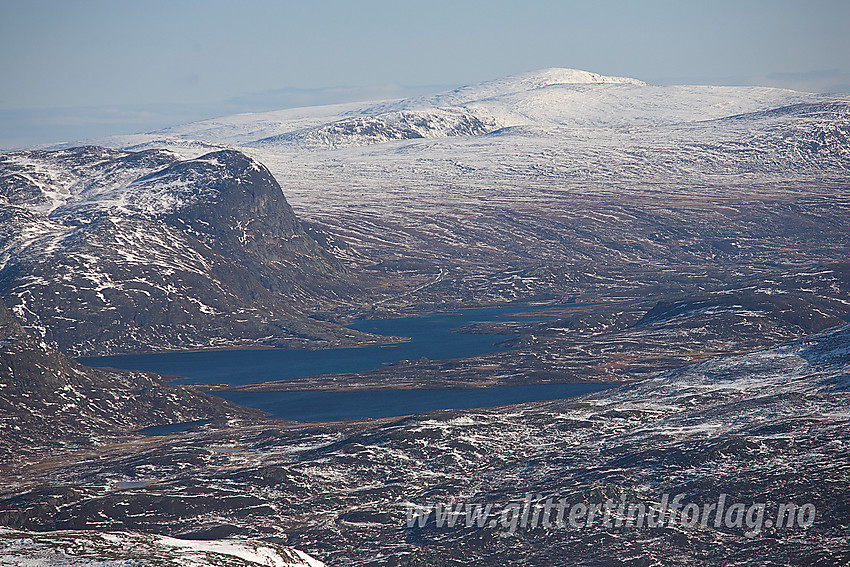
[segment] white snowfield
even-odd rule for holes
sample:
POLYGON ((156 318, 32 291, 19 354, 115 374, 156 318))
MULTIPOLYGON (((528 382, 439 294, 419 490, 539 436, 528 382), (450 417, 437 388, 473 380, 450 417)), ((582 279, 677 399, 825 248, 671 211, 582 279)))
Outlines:
POLYGON ((323 563, 296 549, 267 543, 242 540, 185 540, 156 535, 127 532, 64 531, 40 533, 0 528, 0 565, 12 565, 20 567, 113 567, 133 565, 187 567, 210 567, 214 566, 245 567, 325 567, 323 563))

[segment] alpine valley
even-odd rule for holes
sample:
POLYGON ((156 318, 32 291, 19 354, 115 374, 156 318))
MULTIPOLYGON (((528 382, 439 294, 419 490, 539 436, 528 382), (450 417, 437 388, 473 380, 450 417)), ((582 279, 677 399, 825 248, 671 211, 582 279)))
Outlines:
POLYGON ((850 565, 850 398, 850 95, 823 95, 760 87, 662 86, 568 69, 546 69, 420 98, 352 103, 227 116, 152 132, 0 154, 0 297, 0 448, 5 458, 0 469, 0 565, 538 565, 850 565), (419 316, 452 309, 514 306, 519 316, 472 323, 457 330, 502 338, 495 352, 442 360, 414 357, 366 371, 312 375, 256 384, 178 384, 152 373, 83 366, 71 357, 231 349, 354 349, 406 340, 348 327, 356 320, 419 316), (515 501, 656 501, 679 493, 689 502, 764 502, 768 515, 783 503, 812 504, 817 514, 805 527, 763 523, 756 529, 718 524, 544 526, 506 531, 495 511, 478 523, 408 522, 410 507, 460 502, 503 507, 515 501), (425 390, 601 382, 612 387, 569 399, 331 423, 285 422, 210 394, 232 392, 425 390), (177 435, 144 435, 143 427, 188 423, 177 435))

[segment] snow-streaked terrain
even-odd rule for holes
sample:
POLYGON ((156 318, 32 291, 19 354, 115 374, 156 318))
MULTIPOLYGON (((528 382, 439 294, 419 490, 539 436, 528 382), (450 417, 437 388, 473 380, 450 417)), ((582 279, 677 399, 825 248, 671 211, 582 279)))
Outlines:
MULTIPOLYGON (((512 351, 456 361, 404 361, 364 376, 338 376, 332 387, 428 387, 433 378, 478 388, 498 383, 650 379, 571 400, 335 424, 281 424, 250 418, 211 423, 173 438, 136 438, 3 468, 0 523, 30 530, 142 531, 196 539, 266 539, 291 545, 335 565, 659 565, 848 565, 848 331, 850 276, 850 97, 751 87, 659 86, 565 69, 551 69, 474 85, 426 98, 359 103, 218 118, 150 133, 97 141, 102 147, 0 154, 0 281, 4 298, 37 338, 24 340, 18 326, 3 340, 5 407, 19 409, 3 422, 11 440, 44 439, 56 414, 64 437, 82 430, 83 383, 57 393, 50 380, 64 361, 44 343, 59 343, 72 352, 330 343, 357 339, 324 322, 304 317, 305 304, 323 316, 344 310, 351 316, 521 301, 554 304, 546 321, 486 323, 512 338, 512 351), (765 528, 754 535, 716 526, 651 529, 526 530, 510 536, 492 528, 405 527, 405 505, 465 501, 506 503, 527 493, 594 503, 623 495, 654 502, 667 492, 708 504, 722 493, 744 502, 814 504, 818 519, 806 529, 765 528), (21 375, 42 387, 39 396, 19 385, 21 375), (37 434, 18 430, 25 411, 37 434), (365 299, 350 291, 360 281, 365 299)), ((174 550, 177 556, 219 553, 215 543, 174 550)), ((105 424, 103 403, 84 409, 105 424)), ((101 384, 78 368, 90 387, 101 384)))
POLYGON ((480 565, 568 565, 597 563, 679 565, 810 564, 843 565, 850 557, 846 533, 848 522, 847 472, 850 440, 848 331, 846 327, 772 348, 733 357, 720 357, 648 380, 572 399, 477 410, 450 410, 403 418, 351 423, 211 428, 145 445, 115 446, 96 455, 56 461, 0 500, 0 514, 15 519, 17 510, 28 510, 28 524, 39 529, 151 530, 186 537, 218 531, 245 537, 276 535, 332 565, 463 565, 473 556, 480 565), (500 525, 406 527, 406 505, 463 502, 503 504, 522 500, 526 493, 588 503, 625 497, 656 503, 663 494, 685 494, 689 502, 710 503, 727 493, 730 502, 764 502, 773 514, 778 503, 814 504, 817 516, 809 528, 761 526, 756 533, 724 526, 604 529, 559 527, 523 529, 508 537, 500 525), (138 481, 127 488, 115 489, 126 481, 138 481))
POLYGON ((186 540, 147 534, 127 532, 64 531, 45 533, 30 532, 0 528, 0 564, 21 567, 115 567, 133 565, 168 567, 324 567, 323 563, 298 550, 272 544, 247 541, 208 541, 186 540))
POLYGON ((297 308, 332 297, 342 301, 351 288, 338 261, 304 231, 266 167, 241 153, 225 150, 186 160, 167 150, 129 152, 89 146, 53 152, 33 151, 0 155, 0 216, 0 278, 4 300, 29 330, 56 346, 75 352, 211 347, 272 341, 297 342, 343 338, 346 332, 306 318, 297 308))

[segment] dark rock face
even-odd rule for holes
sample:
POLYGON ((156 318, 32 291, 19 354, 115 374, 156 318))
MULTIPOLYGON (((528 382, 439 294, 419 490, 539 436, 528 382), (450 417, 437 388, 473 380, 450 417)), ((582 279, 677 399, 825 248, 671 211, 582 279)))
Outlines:
POLYGON ((298 310, 353 295, 344 267, 304 231, 268 169, 237 151, 223 150, 185 161, 166 151, 122 152, 100 148, 79 148, 54 152, 24 152, 0 156, 0 249, 2 253, 0 293, 25 327, 49 343, 73 354, 86 354, 261 344, 322 345, 352 342, 357 334, 310 318, 298 310))
POLYGON ((260 280, 264 287, 279 293, 296 294, 302 291, 318 296, 328 291, 349 292, 342 278, 347 274, 343 265, 321 248, 304 230, 282 193, 278 184, 265 167, 239 152, 224 150, 203 157, 215 159, 215 164, 180 162, 138 182, 155 184, 157 178, 168 176, 190 183, 199 176, 211 180, 206 187, 215 194, 214 200, 198 200, 162 218, 166 223, 178 229, 190 232, 217 253, 234 261, 260 280), (316 280, 311 287, 310 280, 316 280))

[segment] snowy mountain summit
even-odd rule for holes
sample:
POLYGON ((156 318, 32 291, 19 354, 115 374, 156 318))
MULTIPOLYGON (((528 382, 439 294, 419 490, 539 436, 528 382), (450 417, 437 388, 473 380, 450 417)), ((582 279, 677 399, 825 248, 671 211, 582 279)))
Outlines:
POLYGON ((632 78, 607 76, 580 70, 564 68, 549 68, 510 76, 460 88, 434 97, 443 104, 451 100, 455 104, 474 101, 532 91, 555 86, 570 85, 629 85, 646 86, 645 82, 632 78))
POLYGON ((517 84, 534 88, 539 88, 559 84, 630 84, 646 86, 646 83, 638 79, 627 77, 607 76, 581 70, 566 68, 546 68, 491 81, 483 84, 517 84))

